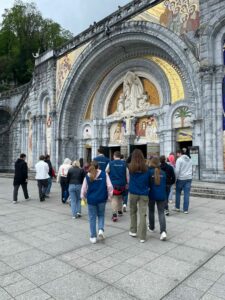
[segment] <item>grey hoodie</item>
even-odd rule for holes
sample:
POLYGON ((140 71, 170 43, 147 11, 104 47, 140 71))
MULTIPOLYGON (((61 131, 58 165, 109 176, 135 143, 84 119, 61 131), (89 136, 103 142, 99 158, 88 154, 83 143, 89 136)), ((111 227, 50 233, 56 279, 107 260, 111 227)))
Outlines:
POLYGON ((177 159, 176 164, 176 169, 175 167, 176 174, 176 178, 180 180, 185 180, 192 179, 192 163, 190 158, 186 155, 183 155, 177 159))

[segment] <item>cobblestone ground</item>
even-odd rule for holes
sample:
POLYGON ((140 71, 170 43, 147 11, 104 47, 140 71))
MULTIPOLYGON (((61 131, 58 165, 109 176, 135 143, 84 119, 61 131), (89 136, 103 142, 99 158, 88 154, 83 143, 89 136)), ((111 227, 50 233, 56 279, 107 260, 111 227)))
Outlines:
POLYGON ((29 182, 29 190, 32 200, 24 201, 20 190, 18 205, 12 204, 12 179, 0 178, 0 299, 34 300, 57 299, 63 300, 78 299, 148 299, 185 299, 201 299, 208 300, 225 299, 225 201, 199 198, 192 198, 190 214, 172 213, 167 219, 168 241, 164 242, 159 241, 159 227, 157 222, 156 233, 149 233, 146 243, 140 244, 138 240, 128 236, 129 220, 129 211, 116 223, 112 223, 111 218, 110 206, 107 207, 106 226, 106 240, 93 245, 89 244, 89 234, 86 208, 83 212, 83 218, 72 220, 69 205, 61 205, 59 197, 59 186, 54 183, 51 196, 46 202, 40 203, 37 197, 37 187, 35 181, 29 182))

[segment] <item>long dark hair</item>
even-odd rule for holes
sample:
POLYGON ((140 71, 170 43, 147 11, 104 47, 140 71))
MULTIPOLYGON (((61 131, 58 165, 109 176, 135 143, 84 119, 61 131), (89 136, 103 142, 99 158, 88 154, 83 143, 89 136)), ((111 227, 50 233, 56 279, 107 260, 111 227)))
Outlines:
POLYGON ((132 154, 131 157, 131 161, 129 165, 129 169, 130 173, 141 172, 146 172, 148 168, 146 164, 144 156, 141 150, 139 149, 135 149, 132 154))
POLYGON ((154 168, 154 181, 155 185, 160 185, 160 162, 159 158, 155 157, 153 157, 150 161, 150 167, 154 168))

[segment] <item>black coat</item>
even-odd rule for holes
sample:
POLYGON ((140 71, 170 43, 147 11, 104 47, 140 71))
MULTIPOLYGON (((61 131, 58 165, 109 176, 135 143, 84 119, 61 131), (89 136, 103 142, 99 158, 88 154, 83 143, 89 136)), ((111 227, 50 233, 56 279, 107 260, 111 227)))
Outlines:
POLYGON ((174 170, 172 166, 166 163, 162 163, 160 167, 162 171, 163 170, 166 174, 166 184, 169 185, 173 185, 175 183, 176 179, 174 170))
POLYGON ((15 163, 15 171, 13 184, 16 185, 22 184, 26 183, 26 181, 28 177, 28 169, 27 164, 24 160, 19 158, 15 163))

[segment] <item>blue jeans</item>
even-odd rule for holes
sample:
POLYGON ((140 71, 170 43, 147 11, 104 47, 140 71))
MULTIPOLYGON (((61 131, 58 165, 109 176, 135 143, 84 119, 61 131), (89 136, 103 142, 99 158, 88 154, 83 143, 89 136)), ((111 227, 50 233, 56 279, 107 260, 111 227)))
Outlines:
POLYGON ((96 237, 97 237, 96 226, 96 220, 98 216, 98 230, 102 229, 104 232, 104 226, 105 210, 106 202, 102 202, 95 205, 92 205, 88 204, 88 212, 89 216, 90 232, 91 238, 96 237))
POLYGON ((45 191, 45 194, 48 195, 49 195, 51 189, 52 183, 52 179, 50 176, 48 179, 48 185, 45 191))
POLYGON ((68 186, 69 188, 69 186, 67 182, 67 178, 66 177, 62 177, 60 178, 61 192, 61 199, 63 203, 67 203, 66 202, 69 196, 68 186))
POLYGON ((122 196, 123 194, 123 204, 127 205, 128 201, 128 190, 127 189, 123 192, 122 196))
POLYGON ((190 179, 188 180, 177 180, 176 183, 176 208, 180 209, 180 198, 182 190, 184 191, 184 198, 183 209, 184 211, 188 211, 189 205, 189 199, 191 187, 192 180, 190 179))
POLYGON ((69 184, 69 193, 71 200, 71 208, 72 214, 74 217, 78 214, 76 213, 81 213, 81 201, 80 197, 81 189, 81 185, 71 184, 69 184))

